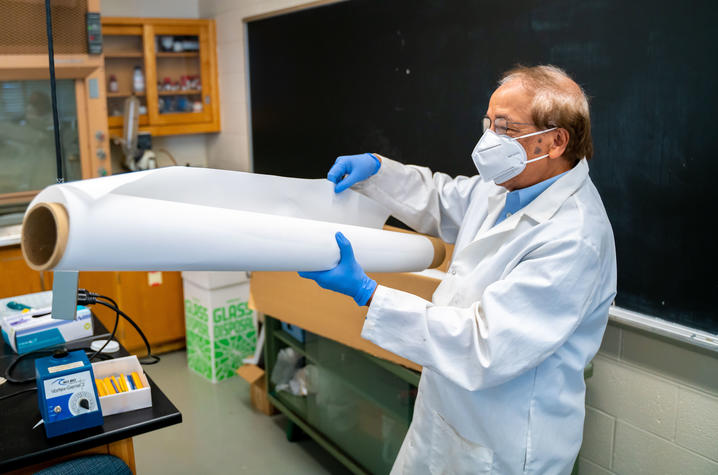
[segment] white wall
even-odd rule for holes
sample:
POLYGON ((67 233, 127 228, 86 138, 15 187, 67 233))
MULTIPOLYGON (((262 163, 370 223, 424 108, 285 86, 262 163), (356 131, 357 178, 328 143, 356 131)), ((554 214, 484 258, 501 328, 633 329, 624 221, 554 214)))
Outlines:
MULTIPOLYGON (((583 447, 579 458, 581 475, 605 474, 718 474, 718 355, 646 333, 609 324, 602 348, 594 361, 594 376, 587 381, 587 412, 583 447)), ((208 139, 208 162, 210 167, 244 170, 251 170, 245 31, 246 18, 318 4, 299 0, 199 0, 200 17, 217 19, 220 94, 222 109, 222 133, 208 139)))
POLYGON ((199 18, 199 4, 198 0, 101 0, 101 15, 106 16, 129 17, 149 17, 172 18, 199 18))
MULTIPOLYGON (((101 15, 109 17, 149 17, 172 18, 199 18, 199 0, 101 0, 101 15)), ((185 165, 189 163, 192 166, 207 167, 207 137, 216 134, 190 134, 187 135, 152 137, 153 150, 165 149, 173 155, 179 165, 185 165)), ((159 166, 170 165, 171 161, 163 153, 157 153, 159 166)), ((113 146, 113 166, 121 161, 121 153, 118 148, 113 146)))

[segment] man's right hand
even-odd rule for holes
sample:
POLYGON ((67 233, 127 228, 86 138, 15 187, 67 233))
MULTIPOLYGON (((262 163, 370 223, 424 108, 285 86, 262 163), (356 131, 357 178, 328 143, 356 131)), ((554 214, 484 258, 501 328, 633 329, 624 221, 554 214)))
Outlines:
POLYGON ((339 193, 355 184, 368 178, 378 172, 381 165, 380 159, 369 153, 364 154, 338 157, 328 173, 327 178, 335 184, 335 193, 339 193))

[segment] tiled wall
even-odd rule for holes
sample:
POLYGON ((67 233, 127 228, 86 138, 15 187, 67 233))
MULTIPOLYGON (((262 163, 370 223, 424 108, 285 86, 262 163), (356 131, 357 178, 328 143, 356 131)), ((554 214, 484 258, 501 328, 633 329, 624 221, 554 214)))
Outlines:
MULTIPOLYGON (((604 474, 705 474, 718 475, 718 355, 638 331, 610 324, 601 351, 594 361, 594 375, 587 383, 587 410, 583 448, 579 459, 581 475, 604 474)), ((208 137, 208 163, 210 167, 251 171, 249 130, 248 87, 246 72, 246 33, 244 19, 319 3, 299 0, 199 0, 199 17, 215 18, 217 23, 219 76, 222 111, 222 133, 208 137)))
POLYGON ((222 131, 219 135, 207 135, 207 161, 209 167, 247 171, 251 171, 248 77, 246 73, 246 26, 244 21, 248 18, 287 11, 297 8, 304 8, 320 4, 332 3, 327 1, 285 0, 199 0, 199 13, 201 18, 215 18, 217 28, 218 60, 222 131))
POLYGON ((594 360, 594 375, 587 382, 587 407, 583 445, 579 459, 580 475, 631 474, 705 474, 718 475, 718 354, 611 323, 607 330, 601 350, 594 360))

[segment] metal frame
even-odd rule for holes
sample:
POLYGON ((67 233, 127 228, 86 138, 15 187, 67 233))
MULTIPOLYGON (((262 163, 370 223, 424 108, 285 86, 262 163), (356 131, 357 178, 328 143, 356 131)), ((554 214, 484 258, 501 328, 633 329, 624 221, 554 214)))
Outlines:
POLYGON ((713 334, 686 326, 626 309, 614 305, 609 308, 609 316, 610 320, 616 323, 630 327, 639 329, 703 348, 718 352, 718 335, 713 334))
MULTIPOLYGON (((274 392, 274 388, 269 377, 267 377, 267 388, 269 401, 285 415, 290 419, 290 423, 296 424, 308 435, 355 474, 361 475, 369 473, 358 463, 340 449, 327 437, 308 423, 292 410, 292 404, 286 403, 274 392)), ((304 349, 302 343, 295 340, 280 328, 280 320, 269 316, 265 314, 265 341, 264 350, 265 366, 267 374, 271 374, 271 370, 275 364, 279 341, 293 348, 307 358, 311 360, 304 349)), ((378 366, 394 374, 409 384, 417 386, 420 374, 390 362, 384 361, 367 354, 364 355, 378 366)), ((360 391, 367 399, 383 407, 382 403, 364 392, 360 391)))

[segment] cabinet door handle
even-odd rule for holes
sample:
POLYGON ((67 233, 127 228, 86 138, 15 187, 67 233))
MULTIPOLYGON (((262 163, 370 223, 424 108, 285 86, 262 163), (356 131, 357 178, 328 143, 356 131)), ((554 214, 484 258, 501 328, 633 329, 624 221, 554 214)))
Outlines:
POLYGON ((210 104, 210 96, 206 95, 208 96, 205 96, 205 102, 206 104, 210 104))

